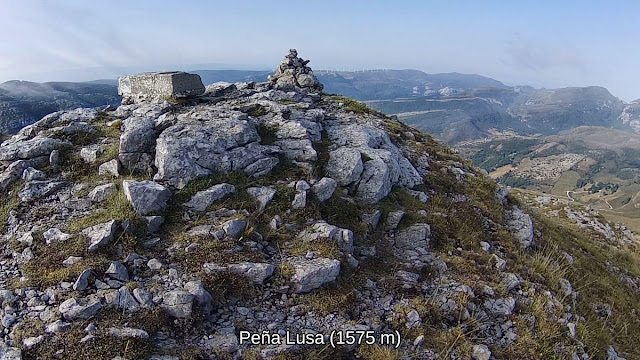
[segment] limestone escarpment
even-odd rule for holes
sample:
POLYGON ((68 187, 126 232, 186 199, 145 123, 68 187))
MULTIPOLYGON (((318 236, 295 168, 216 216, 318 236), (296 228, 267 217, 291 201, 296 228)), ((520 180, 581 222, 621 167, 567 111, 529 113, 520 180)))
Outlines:
MULTIPOLYGON (((97 113, 85 110, 48 117, 25 129, 0 146, 2 192, 8 200, 0 207, 8 220, 2 230, 2 250, 5 257, 0 277, 5 347, 28 358, 54 358, 56 352, 65 357, 165 359, 184 358, 271 358, 299 353, 312 358, 325 347, 307 344, 241 343, 240 333, 316 333, 326 342, 333 331, 368 331, 377 339, 397 331, 401 340, 396 351, 384 344, 338 347, 328 358, 351 357, 378 358, 382 352, 419 358, 508 358, 527 350, 532 343, 545 345, 547 331, 567 331, 583 321, 571 303, 581 298, 567 277, 552 283, 549 273, 523 270, 539 257, 538 249, 548 236, 536 230, 537 223, 507 193, 444 146, 421 133, 346 98, 321 93, 317 87, 282 87, 276 83, 214 83, 202 95, 179 99, 148 96, 136 97, 114 110, 97 113), (531 317, 546 328, 529 330, 531 317)), ((543 355, 580 356, 588 351, 582 339, 568 334, 550 339, 563 347, 549 347, 543 355)))

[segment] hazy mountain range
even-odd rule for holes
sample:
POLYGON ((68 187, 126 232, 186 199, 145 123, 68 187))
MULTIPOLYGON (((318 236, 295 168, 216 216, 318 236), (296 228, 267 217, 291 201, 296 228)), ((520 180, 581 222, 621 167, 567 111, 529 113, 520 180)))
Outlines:
MULTIPOLYGON (((597 126, 640 132, 640 103, 626 104, 601 87, 549 89, 537 89, 527 86, 510 87, 496 80, 478 75, 453 73, 429 74, 416 70, 379 70, 350 72, 321 70, 314 73, 325 86, 325 92, 339 94, 366 102, 370 106, 385 113, 397 115, 400 120, 452 144, 464 141, 488 137, 497 132, 512 131, 518 134, 529 135, 534 134, 551 135, 580 126, 597 126)), ((92 107, 118 103, 116 80, 109 79, 82 83, 37 83, 18 81, 11 81, 0 85, 0 133, 11 133, 53 111, 78 107, 92 107)), ((215 82, 265 81, 272 71, 224 70, 197 70, 205 85, 215 82)))

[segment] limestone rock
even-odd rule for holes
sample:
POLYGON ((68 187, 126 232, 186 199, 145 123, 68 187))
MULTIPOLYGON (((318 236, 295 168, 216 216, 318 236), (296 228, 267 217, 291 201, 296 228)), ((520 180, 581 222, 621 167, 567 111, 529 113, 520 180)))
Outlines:
POLYGON ((203 191, 197 192, 184 206, 189 208, 195 211, 203 212, 211 205, 216 202, 221 200, 230 195, 236 192, 235 186, 227 183, 221 183, 213 186, 203 191))
POLYGON ((236 239, 240 237, 245 230, 247 225, 247 221, 238 219, 234 219, 226 222, 221 226, 227 235, 236 239))
POLYGON ((144 216, 143 219, 145 222, 147 226, 147 231, 150 233, 154 233, 158 232, 161 228, 162 224, 164 223, 165 219, 163 216, 144 216))
POLYGON ((251 175, 261 175, 271 170, 278 162, 277 157, 273 156, 278 150, 270 146, 263 145, 259 143, 260 138, 257 132, 255 125, 247 121, 247 115, 241 112, 221 110, 213 110, 207 108, 185 114, 181 117, 179 122, 163 131, 157 139, 155 163, 158 171, 153 179, 166 181, 180 190, 193 179, 208 175, 214 172, 228 173, 232 171, 243 171, 251 175))
POLYGON ((102 176, 103 175, 109 175, 113 177, 119 177, 120 175, 121 170, 120 163, 117 159, 113 159, 111 160, 106 162, 100 165, 98 169, 98 174, 102 176))
POLYGON ((132 204, 136 212, 142 215, 146 215, 152 212, 160 211, 166 207, 167 203, 171 196, 171 191, 163 186, 152 181, 147 180, 139 182, 132 180, 124 180, 122 184, 125 195, 132 204))
POLYGON ((105 200, 111 196, 117 189, 115 184, 111 183, 106 183, 108 184, 99 185, 94 188, 87 196, 92 202, 101 202, 105 200))
POLYGON ((259 204, 258 211, 261 211, 265 209, 267 204, 271 201, 276 193, 275 189, 271 187, 251 187, 247 189, 247 192, 257 200, 259 204))
POLYGON ((15 137, 11 138, 0 145, 0 161, 12 161, 22 159, 32 159, 41 156, 49 156, 52 151, 69 144, 68 142, 61 140, 47 137, 43 135, 38 135, 30 139, 15 137))
POLYGON ((82 233, 89 238, 89 245, 88 249, 91 251, 95 251, 104 246, 112 241, 115 232, 117 228, 117 222, 114 220, 112 220, 107 222, 90 227, 83 230, 82 233))
POLYGON ((337 186, 337 182, 333 179, 329 177, 324 177, 317 182, 317 183, 313 185, 311 189, 314 194, 319 201, 323 202, 327 200, 332 197, 335 190, 337 186))
POLYGON ((279 66, 274 75, 270 77, 270 80, 277 89, 288 90, 298 88, 308 88, 317 91, 321 91, 324 87, 313 74, 311 68, 307 66, 310 60, 304 60, 298 57, 297 51, 294 49, 290 49, 288 54, 279 66))
POLYGON ((263 284, 266 279, 273 275, 275 268, 273 265, 265 263, 258 263, 244 262, 240 263, 228 265, 227 269, 232 272, 246 277, 252 281, 257 284, 263 284))
POLYGON ((170 72, 154 72, 118 77, 118 94, 124 97, 137 95, 156 96, 172 96, 179 97, 196 96, 204 93, 205 88, 199 75, 176 71, 170 72))
POLYGON ((103 151, 103 149, 101 145, 97 144, 93 144, 82 148, 80 151, 80 155, 84 162, 88 163, 92 163, 95 162, 103 151))
POLYGON ((533 223, 531 217, 527 214, 522 211, 519 207, 515 207, 509 213, 509 217, 508 224, 513 230, 516 237, 520 242, 524 248, 528 248, 533 244, 534 238, 534 232, 533 223))
POLYGON ((342 147, 330 152, 329 156, 329 160, 326 167, 327 176, 333 178, 339 185, 344 186, 348 185, 360 179, 363 169, 363 165, 360 152, 354 149, 342 147))
POLYGON ((364 163, 364 168, 359 185, 358 184, 357 196, 363 201, 370 204, 377 202, 389 194, 392 186, 391 176, 388 166, 381 160, 371 160, 364 163))
POLYGON ((36 169, 32 167, 27 167, 22 173, 21 178, 27 182, 37 180, 45 180, 46 178, 46 174, 42 171, 36 169))
POLYGON ((187 292, 179 290, 175 290, 167 292, 163 295, 162 309, 171 316, 178 318, 190 318, 192 311, 193 300, 194 296, 187 292))
POLYGON ((28 202, 46 197, 53 194, 59 190, 67 184, 65 182, 53 181, 48 181, 33 181, 26 183, 24 187, 20 193, 19 192, 19 197, 22 202, 28 202))
POLYGON ((43 236, 47 245, 53 242, 60 242, 65 241, 71 238, 73 236, 71 235, 63 232, 57 228, 51 228, 43 233, 43 236))
POLYGON ((492 354, 488 347, 485 345, 474 345, 472 349, 472 353, 471 356, 473 360, 489 360, 492 354))
POLYGON ((82 299, 70 298, 65 301, 59 306, 59 310, 62 315, 66 319, 71 321, 81 319, 86 320, 91 318, 103 307, 99 300, 95 299, 82 299))
POLYGON ((134 328, 128 327, 118 328, 112 327, 108 329, 109 335, 119 338, 131 338, 148 339, 150 335, 145 331, 141 329, 134 328))
POLYGON ((73 289, 77 291, 83 291, 87 289, 89 283, 89 279, 92 274, 93 273, 91 269, 86 269, 80 274, 73 285, 73 289))
POLYGON ((290 261, 290 262, 293 267, 295 272, 291 280, 295 284, 295 293, 303 293, 308 292, 336 279, 340 271, 340 261, 334 259, 322 258, 312 259, 314 260, 298 259, 290 261))
POLYGON ((110 265, 105 274, 114 279, 117 280, 125 282, 129 281, 129 276, 127 268, 121 263, 119 261, 115 261, 110 264, 110 265))

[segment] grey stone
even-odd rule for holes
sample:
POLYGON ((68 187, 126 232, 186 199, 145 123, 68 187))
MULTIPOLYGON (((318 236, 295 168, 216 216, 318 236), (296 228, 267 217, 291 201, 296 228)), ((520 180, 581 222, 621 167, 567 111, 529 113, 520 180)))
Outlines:
POLYGON ((55 193, 67 184, 65 182, 53 181, 32 181, 25 184, 24 188, 19 192, 19 197, 22 202, 28 202, 42 198, 47 197, 55 193))
POLYGON ((120 328, 110 327, 108 330, 108 334, 115 337, 120 338, 129 338, 148 339, 150 335, 145 331, 141 329, 126 327, 120 328))
POLYGON ((203 212, 211 205, 216 202, 221 200, 230 195, 236 192, 235 186, 230 184, 222 183, 223 184, 218 184, 211 187, 206 190, 196 193, 184 206, 189 208, 195 211, 203 212))
POLYGON ((176 71, 170 72, 158 72, 144 73, 120 77, 118 79, 118 94, 124 97, 137 95, 156 96, 172 96, 179 97, 196 96, 204 93, 205 88, 199 75, 176 71))
POLYGON ((307 192, 305 191, 297 191, 292 202, 292 208, 295 209, 301 209, 305 207, 306 207, 307 192))
POLYGON ((398 211, 393 211, 388 214, 387 217, 385 225, 385 229, 388 230, 392 230, 396 229, 401 221, 405 214, 405 212, 401 210, 396 210, 398 211))
POLYGON ((45 327, 45 333, 49 333, 53 334, 57 333, 71 329, 72 325, 71 323, 63 322, 64 321, 58 319, 54 322, 49 324, 45 327))
POLYGON ((258 263, 244 262, 240 263, 228 265, 227 269, 232 272, 246 277, 252 281, 257 284, 263 284, 266 279, 273 275, 275 268, 273 265, 265 263, 258 263))
POLYGON ((14 137, 4 142, 0 148, 0 161, 12 161, 22 159, 32 159, 41 156, 49 156, 51 152, 64 146, 69 144, 68 142, 61 140, 47 137, 39 134, 34 137, 29 139, 25 138, 14 137))
POLYGON ((21 349, 7 346, 4 342, 0 342, 0 360, 22 360, 22 354, 21 349))
POLYGON ((27 167, 22 173, 21 178, 26 181, 43 180, 47 179, 46 178, 46 174, 43 172, 32 167, 27 167))
POLYGON ((82 299, 70 298, 65 301, 59 306, 59 310, 65 319, 72 321, 72 320, 85 319, 83 320, 89 319, 95 315, 102 307, 102 305, 99 300, 95 299, 82 299))
POLYGON ((90 201, 94 202, 101 202, 105 200, 111 196, 117 189, 115 184, 111 183, 106 183, 108 184, 99 185, 94 188, 87 196, 90 201))
POLYGON ((190 237, 205 237, 212 236, 216 228, 212 225, 200 225, 192 228, 188 230, 185 234, 186 235, 190 237))
POLYGON ((106 162, 100 165, 98 169, 98 174, 102 176, 104 175, 108 175, 114 177, 118 177, 120 176, 121 168, 120 163, 117 159, 113 159, 111 160, 106 162))
POLYGON ((184 285, 184 289, 192 295, 194 296, 197 303, 204 308, 207 313, 211 311, 212 307, 211 303, 212 297, 210 293, 205 289, 200 281, 189 281, 184 285))
POLYGON ((228 236, 238 239, 242 235, 246 228, 247 224, 246 220, 235 219, 225 222, 222 226, 222 228, 228 236))
POLYGON ((398 232, 395 237, 395 246, 400 249, 413 249, 417 247, 428 248, 431 234, 430 227, 428 224, 415 224, 406 229, 398 232))
POLYGON ((193 300, 194 296, 187 292, 179 290, 173 290, 163 294, 163 301, 161 307, 165 312, 171 316, 178 318, 190 318, 192 311, 193 300))
POLYGON ((471 356, 473 360, 488 360, 491 358, 491 354, 492 354, 488 347, 485 345, 482 344, 478 345, 474 345, 472 349, 472 353, 471 356))
POLYGON ((364 222, 368 225, 369 229, 374 229, 377 227, 382 214, 383 213, 379 210, 375 210, 374 212, 362 215, 363 219, 364 222))
POLYGON ((83 259, 82 257, 73 256, 69 256, 67 259, 62 262, 63 266, 65 267, 69 267, 83 259))
POLYGON ((27 167, 28 168, 31 162, 23 160, 18 160, 11 163, 0 175, 0 191, 3 191, 20 178, 27 167))
MULTIPOLYGON (((124 130, 120 137, 119 146, 119 154, 130 153, 142 153, 153 152, 157 136, 155 128, 155 123, 153 119, 133 116, 124 120, 122 126, 124 130)), ((129 169, 136 166, 123 162, 123 166, 129 169)))
POLYGON ((152 306, 152 297, 150 293, 144 289, 142 288, 137 288, 133 290, 133 296, 138 303, 142 306, 147 308, 152 306))
POLYGON ((522 211, 519 207, 514 206, 512 210, 509 213, 509 218, 508 223, 509 227, 513 230, 514 234, 524 248, 528 248, 533 244, 534 240, 534 232, 533 223, 531 217, 527 214, 522 211))
POLYGON ((626 360, 626 359, 619 356, 617 352, 613 346, 609 346, 607 350, 607 360, 626 360))
POLYGON ((516 300, 510 296, 509 298, 491 299, 486 300, 484 304, 485 308, 491 312, 495 316, 501 316, 505 317, 511 315, 515 308, 516 304, 516 300))
POLYGON ((359 180, 363 170, 363 165, 360 152, 354 149, 345 147, 342 147, 330 152, 329 156, 329 160, 326 167, 327 176, 333 178, 340 186, 346 186, 354 182, 359 180))
POLYGON ((156 233, 160 231, 161 227, 165 220, 166 219, 162 216, 144 216, 143 219, 145 222, 147 226, 147 232, 152 233, 156 233))
POLYGON ((364 165, 364 170, 361 176, 360 182, 358 186, 356 194, 359 199, 366 203, 372 204, 377 202, 388 195, 392 187, 391 174, 388 167, 383 160, 374 159, 366 162, 364 165))
POLYGON ((114 220, 112 220, 107 222, 90 227, 83 230, 82 233, 89 238, 89 245, 88 249, 91 251, 95 251, 111 242, 113 239, 114 234, 117 228, 117 222, 114 220))
POLYGON ((513 273, 506 273, 503 278, 501 284, 509 291, 511 291, 519 287, 522 282, 518 276, 519 275, 517 275, 513 273))
POLYGON ((314 194, 319 201, 323 202, 327 200, 332 197, 335 190, 337 186, 337 182, 333 179, 329 177, 324 177, 317 182, 317 183, 313 185, 311 189, 314 194))
POLYGON ((92 274, 92 270, 90 269, 86 269, 80 274, 73 285, 73 289, 77 291, 83 291, 87 289, 89 283, 89 279, 92 274))
POLYGON ((129 281, 129 276, 127 268, 121 263, 119 261, 115 261, 110 264, 110 265, 105 274, 113 279, 125 282, 129 281))
POLYGON ((80 155, 83 160, 87 163, 91 163, 95 162, 103 151, 103 150, 102 146, 98 144, 88 146, 84 147, 80 150, 80 155))
POLYGON ((71 238, 73 236, 71 235, 63 232, 57 228, 54 227, 44 232, 43 234, 46 244, 50 244, 52 242, 62 242, 67 240, 71 238))
POLYGON ((266 207, 266 206, 273 198, 276 193, 275 189, 271 187, 251 187, 247 189, 247 192, 257 200, 259 204, 258 211, 263 211, 266 207))
POLYGON ((49 156, 49 163, 51 168, 54 173, 57 173, 59 169, 58 167, 59 165, 59 158, 60 154, 58 149, 51 151, 51 152, 49 156))
POLYGON ((147 266, 152 270, 158 270, 162 269, 163 265, 158 259, 152 258, 154 259, 150 259, 147 263, 147 266))
POLYGON ((171 191, 163 186, 152 181, 144 181, 124 180, 122 184, 125 195, 132 204, 136 212, 142 215, 146 215, 152 212, 163 210, 171 196, 171 191))
POLYGON ((483 251, 488 252, 489 252, 491 247, 489 243, 482 241, 481 240, 480 245, 483 251))
POLYGON ((340 271, 340 261, 333 259, 321 258, 311 260, 301 259, 296 259, 289 262, 294 267, 294 274, 290 281, 294 284, 296 293, 303 293, 308 292, 336 279, 340 271))
POLYGON ((43 342, 44 340, 44 336, 42 335, 40 335, 36 337, 30 337, 23 339, 23 344, 25 347, 27 349, 31 348, 43 342))
POLYGON ((333 239, 337 233, 340 229, 333 225, 327 223, 323 221, 320 221, 308 228, 299 233, 298 238, 305 242, 314 241, 320 239, 333 239))

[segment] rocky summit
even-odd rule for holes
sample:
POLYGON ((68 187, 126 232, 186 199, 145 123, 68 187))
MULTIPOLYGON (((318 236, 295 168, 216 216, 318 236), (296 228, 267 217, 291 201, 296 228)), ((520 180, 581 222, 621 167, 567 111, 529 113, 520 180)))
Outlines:
POLYGON ((422 133, 350 99, 326 93, 305 60, 292 49, 267 83, 216 83, 203 88, 198 76, 184 73, 151 73, 120 78, 121 106, 101 110, 83 109, 53 113, 26 127, 0 145, 0 249, 1 359, 476 359, 637 359, 639 279, 634 236, 605 222, 598 214, 550 199, 532 199, 499 186, 449 148, 422 133))

